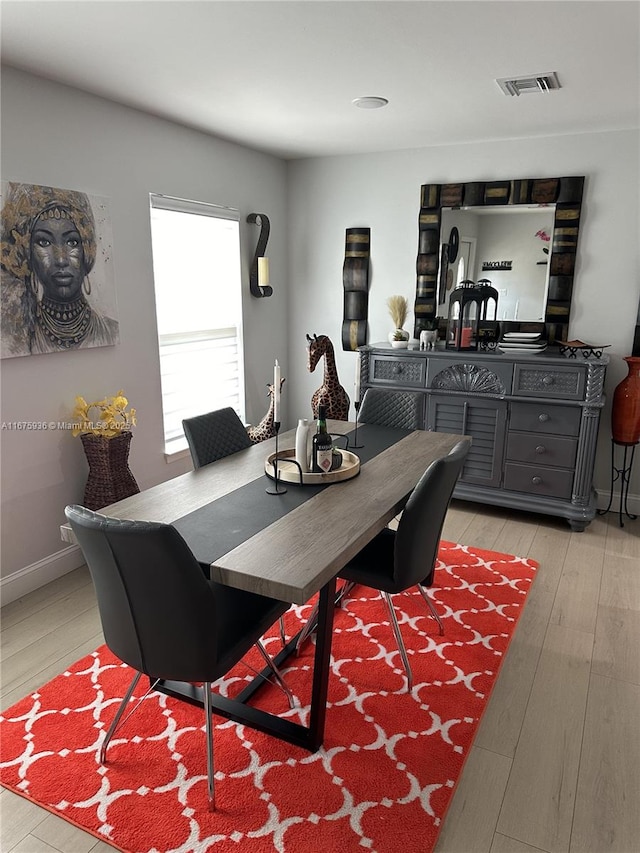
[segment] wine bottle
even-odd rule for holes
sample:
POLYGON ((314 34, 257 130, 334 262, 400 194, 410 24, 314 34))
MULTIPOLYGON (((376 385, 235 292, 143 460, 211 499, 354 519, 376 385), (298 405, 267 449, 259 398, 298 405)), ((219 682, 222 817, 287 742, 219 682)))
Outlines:
POLYGON ((316 433, 313 437, 312 446, 312 473, 326 473, 330 471, 332 466, 332 437, 327 433, 326 418, 326 407, 320 403, 318 410, 316 433))

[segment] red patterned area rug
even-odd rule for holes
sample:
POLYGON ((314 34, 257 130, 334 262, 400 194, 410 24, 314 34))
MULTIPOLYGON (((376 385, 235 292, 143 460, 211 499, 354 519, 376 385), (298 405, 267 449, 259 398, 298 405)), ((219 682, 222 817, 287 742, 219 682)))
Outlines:
MULTIPOLYGON (((379 853, 426 853, 431 852, 537 568, 534 561, 442 542, 432 597, 446 627, 442 638, 418 593, 394 596, 414 675, 414 690, 407 694, 405 676, 382 599, 359 586, 336 612, 325 743, 316 755, 216 716, 215 743, 217 813, 206 809, 206 760, 202 710, 152 692, 116 733, 109 748, 107 765, 98 764, 99 745, 133 674, 103 646, 0 715, 1 750, 0 783, 121 850, 136 853, 285 853, 372 851, 379 853)), ((290 659, 284 673, 300 705, 291 712, 281 691, 268 684, 255 698, 260 706, 306 722, 313 645, 308 642, 299 657, 290 659)), ((242 666, 217 685, 221 692, 233 696, 251 675, 242 666)), ((292 632, 310 612, 308 606, 291 609, 287 629, 292 632)), ((272 651, 278 651, 276 634, 267 641, 272 651)))

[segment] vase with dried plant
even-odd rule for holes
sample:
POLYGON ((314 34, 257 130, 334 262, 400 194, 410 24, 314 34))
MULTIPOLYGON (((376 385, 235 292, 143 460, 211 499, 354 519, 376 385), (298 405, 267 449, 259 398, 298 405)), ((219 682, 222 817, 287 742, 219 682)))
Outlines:
POLYGON ((115 396, 88 403, 83 397, 76 397, 73 415, 76 423, 72 429, 73 436, 80 436, 89 466, 89 473, 84 493, 83 505, 92 510, 98 510, 140 491, 137 483, 129 467, 128 460, 132 436, 131 427, 136 425, 136 410, 130 407, 123 391, 119 391, 115 396))
POLYGON ((392 346, 397 347, 402 345, 407 346, 410 336, 409 332, 403 329, 404 324, 406 320, 408 311, 408 303, 406 297, 399 295, 392 295, 387 300, 387 305, 389 313, 395 328, 389 335, 388 339, 392 346))

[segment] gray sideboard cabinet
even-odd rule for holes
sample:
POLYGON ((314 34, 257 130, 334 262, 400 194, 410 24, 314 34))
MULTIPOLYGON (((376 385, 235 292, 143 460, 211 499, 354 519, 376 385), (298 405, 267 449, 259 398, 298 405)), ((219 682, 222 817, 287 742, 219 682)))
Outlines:
POLYGON ((604 382, 608 357, 569 359, 550 349, 538 355, 518 355, 495 352, 459 352, 448 350, 393 349, 388 343, 360 347, 362 392, 369 388, 420 391, 423 396, 422 424, 425 429, 472 436, 472 445, 453 497, 566 518, 572 530, 583 531, 596 514, 596 502, 592 481, 600 416, 604 401, 604 382))

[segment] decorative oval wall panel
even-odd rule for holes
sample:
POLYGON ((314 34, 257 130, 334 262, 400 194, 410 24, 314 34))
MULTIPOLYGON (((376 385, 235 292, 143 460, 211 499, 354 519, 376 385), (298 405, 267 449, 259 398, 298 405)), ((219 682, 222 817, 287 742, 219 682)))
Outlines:
POLYGON ((370 228, 346 228, 345 255, 343 270, 343 285, 344 291, 342 337, 342 350, 353 351, 367 343, 368 298, 369 280, 370 228))

